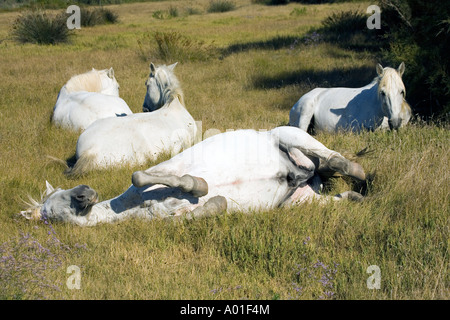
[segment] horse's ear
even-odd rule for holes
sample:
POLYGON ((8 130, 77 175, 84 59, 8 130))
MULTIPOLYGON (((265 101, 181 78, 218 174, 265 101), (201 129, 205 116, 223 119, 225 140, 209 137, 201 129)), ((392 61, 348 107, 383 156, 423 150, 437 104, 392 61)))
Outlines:
POLYGON ((378 63, 376 67, 377 74, 380 76, 382 76, 384 73, 384 69, 381 64, 378 63))
POLYGON ((397 72, 398 72, 400 76, 402 76, 405 70, 405 65, 403 61, 399 66, 397 70, 397 72))
POLYGON ((151 62, 150 65, 150 70, 153 74, 156 70, 156 69, 155 65, 151 62))
POLYGON ((47 196, 54 192, 54 189, 48 181, 46 181, 46 190, 45 192, 46 196, 47 196))
POLYGON ((178 63, 179 62, 175 62, 174 64, 168 66, 168 67, 172 72, 176 66, 178 63))
POLYGON ((114 77, 114 71, 112 67, 108 70, 107 74, 109 78, 113 79, 114 77))

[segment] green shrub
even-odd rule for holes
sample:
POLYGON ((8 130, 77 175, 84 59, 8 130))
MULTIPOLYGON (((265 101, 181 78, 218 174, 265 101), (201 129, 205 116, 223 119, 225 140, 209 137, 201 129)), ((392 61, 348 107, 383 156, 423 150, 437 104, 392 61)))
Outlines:
POLYGON ((405 62, 406 68, 403 78, 407 91, 407 98, 414 112, 426 117, 431 116, 448 116, 450 112, 450 22, 450 7, 449 3, 433 4, 424 0, 380 0, 379 4, 382 11, 381 28, 383 35, 384 43, 382 57, 386 63, 397 67, 400 62, 405 62))
POLYGON ((189 15, 197 15, 202 13, 200 9, 192 7, 188 7, 184 10, 186 10, 186 14, 189 15))
POLYGON ((217 55, 217 49, 210 45, 205 44, 203 41, 197 41, 182 35, 177 32, 155 32, 152 36, 148 35, 141 40, 138 41, 141 57, 145 60, 152 60, 156 58, 168 63, 174 61, 182 62, 187 61, 202 61, 207 60, 217 55), (150 43, 150 50, 143 48, 150 43))
POLYGON ((104 24, 114 23, 118 22, 118 15, 112 11, 108 9, 102 8, 89 9, 83 6, 80 10, 81 22, 81 26, 87 27, 104 24))
POLYGON ((290 15, 293 16, 297 16, 306 15, 307 13, 307 9, 306 7, 303 7, 299 8, 295 8, 291 11, 290 15))
POLYGON ((178 8, 172 6, 171 5, 167 11, 159 10, 155 11, 152 15, 153 18, 163 20, 163 19, 167 19, 174 18, 179 16, 179 13, 178 8))
POLYGON ((236 7, 235 3, 228 0, 212 0, 207 11, 210 13, 219 13, 231 11, 236 9, 236 7))
POLYGON ((367 18, 366 14, 356 10, 352 10, 348 11, 345 11, 334 13, 329 16, 322 21, 322 25, 325 30, 331 32, 340 34, 357 30, 363 30, 366 26, 366 22, 367 18))
POLYGON ((377 29, 369 30, 367 27, 366 22, 369 16, 364 12, 356 10, 350 10, 348 11, 344 11, 332 13, 322 21, 322 27, 317 30, 322 36, 322 40, 326 41, 347 49, 378 51, 380 46, 378 39, 379 33, 377 29))
POLYGON ((29 11, 19 16, 13 24, 11 35, 14 40, 21 43, 52 44, 64 43, 69 41, 70 33, 67 27, 65 14, 55 15, 57 16, 51 16, 44 12, 38 11, 29 11))

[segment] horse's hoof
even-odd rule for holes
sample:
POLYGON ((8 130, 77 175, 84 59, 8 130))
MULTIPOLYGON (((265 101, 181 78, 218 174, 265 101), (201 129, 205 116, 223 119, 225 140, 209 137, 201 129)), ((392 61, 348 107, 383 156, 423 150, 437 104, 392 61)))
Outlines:
POLYGON ((192 193, 194 197, 200 197, 204 196, 209 193, 208 192, 208 185, 206 181, 202 178, 198 177, 194 177, 190 175, 187 174, 183 176, 182 175, 181 180, 180 187, 183 191, 192 193))
POLYGON ((198 207, 188 214, 187 217, 189 219, 193 218, 206 217, 223 213, 227 210, 227 201, 225 197, 221 196, 216 196, 211 198, 202 206, 198 207))
POLYGON ((347 194, 347 199, 351 201, 357 202, 361 202, 364 198, 360 193, 353 191, 348 191, 347 194))
POLYGON ((352 162, 341 156, 335 155, 329 159, 327 164, 331 169, 336 171, 344 175, 349 176, 357 180, 362 181, 366 180, 366 176, 362 166, 355 162, 352 162))

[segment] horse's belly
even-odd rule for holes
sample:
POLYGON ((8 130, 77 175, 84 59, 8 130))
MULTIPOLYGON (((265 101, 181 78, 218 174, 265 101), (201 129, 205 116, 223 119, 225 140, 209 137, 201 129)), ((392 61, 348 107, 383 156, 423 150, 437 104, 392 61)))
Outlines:
POLYGON ((286 182, 281 182, 275 178, 270 179, 242 181, 238 179, 223 185, 219 185, 209 182, 209 189, 208 198, 218 195, 223 196, 227 199, 228 209, 235 210, 244 211, 275 208, 279 206, 287 197, 291 190, 286 182))
POLYGON ((290 189, 287 179, 293 165, 287 158, 282 156, 278 144, 266 133, 261 133, 251 130, 234 131, 212 137, 194 146, 169 160, 149 169, 146 173, 171 174, 181 175, 188 174, 205 179, 208 184, 208 192, 207 198, 219 195, 226 197, 230 208, 242 210, 248 210, 254 208, 272 208, 280 204, 286 197, 290 189))

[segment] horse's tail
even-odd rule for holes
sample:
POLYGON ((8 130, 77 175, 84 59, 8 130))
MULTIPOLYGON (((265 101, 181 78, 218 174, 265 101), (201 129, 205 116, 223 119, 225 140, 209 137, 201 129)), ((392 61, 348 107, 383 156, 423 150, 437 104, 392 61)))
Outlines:
POLYGON ((83 153, 77 160, 75 164, 71 167, 67 167, 67 168, 64 173, 67 177, 72 178, 76 178, 81 176, 94 169, 95 167, 95 156, 91 154, 87 153, 83 153))
POLYGON ((48 155, 45 157, 50 160, 50 163, 54 163, 62 165, 65 169, 69 168, 69 166, 67 162, 61 159, 48 155))

